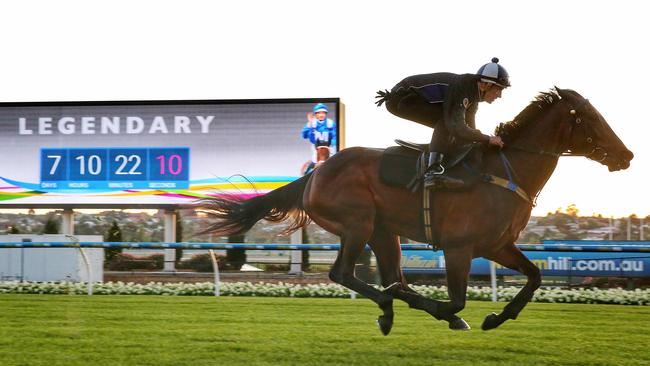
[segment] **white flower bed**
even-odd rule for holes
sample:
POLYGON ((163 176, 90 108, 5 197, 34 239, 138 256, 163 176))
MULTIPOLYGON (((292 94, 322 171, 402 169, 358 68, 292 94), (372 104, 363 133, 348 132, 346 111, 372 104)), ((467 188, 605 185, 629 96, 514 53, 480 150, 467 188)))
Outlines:
MULTIPOLYGON (((343 298, 350 297, 350 290, 336 284, 300 284, 235 282, 237 283, 221 283, 220 292, 223 296, 298 297, 314 297, 343 298)), ((631 305, 650 305, 650 289, 625 290, 621 289, 581 289, 542 288, 536 291, 532 301, 539 302, 620 304, 631 305)), ((93 293, 97 295, 161 295, 184 296, 214 296, 214 284, 210 282, 190 284, 182 283, 155 283, 141 284, 117 282, 93 283, 93 293)), ((11 293, 34 294, 61 294, 80 295, 87 294, 87 287, 86 283, 68 282, 25 282, 12 281, 8 282, 0 282, 0 294, 11 293)), ((412 286, 414 290, 429 298, 447 300, 447 290, 445 286, 412 286)), ((467 299, 491 301, 492 289, 488 287, 468 287, 467 299)), ((498 301, 509 301, 521 290, 516 287, 498 287, 498 301)))

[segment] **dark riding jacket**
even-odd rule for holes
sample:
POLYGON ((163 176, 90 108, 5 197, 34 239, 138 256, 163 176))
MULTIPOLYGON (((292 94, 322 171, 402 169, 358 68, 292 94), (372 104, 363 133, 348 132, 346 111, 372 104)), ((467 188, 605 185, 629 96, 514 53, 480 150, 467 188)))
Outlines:
POLYGON ((433 73, 410 76, 399 82, 386 97, 387 109, 393 114, 413 121, 434 128, 431 144, 435 151, 446 152, 454 147, 473 142, 489 142, 489 136, 481 133, 475 126, 475 117, 480 99, 480 93, 478 87, 480 76, 471 74, 433 73))

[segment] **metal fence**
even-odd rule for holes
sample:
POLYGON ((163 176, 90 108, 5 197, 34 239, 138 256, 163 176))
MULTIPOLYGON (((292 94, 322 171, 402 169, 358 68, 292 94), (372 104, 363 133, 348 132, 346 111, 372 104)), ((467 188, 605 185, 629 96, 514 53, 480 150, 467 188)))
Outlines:
MULTIPOLYGON (((219 297, 220 277, 218 264, 214 250, 242 249, 247 250, 279 250, 300 251, 304 250, 323 251, 337 251, 341 248, 339 244, 261 244, 235 243, 147 242, 136 243, 126 242, 81 242, 77 241, 67 242, 41 241, 43 242, 32 241, 34 242, 8 242, 0 243, 0 249, 7 248, 78 248, 84 260, 88 273, 90 273, 90 266, 83 249, 88 248, 157 249, 191 249, 208 250, 211 255, 214 271, 215 295, 219 297)), ((592 253, 650 253, 650 242, 646 241, 625 242, 621 241, 612 242, 600 241, 564 241, 539 244, 521 244, 517 246, 524 251, 539 252, 569 252, 592 253)), ((402 252, 421 251, 431 254, 433 249, 429 244, 401 244, 402 252)), ((496 283, 497 267, 491 262, 486 261, 493 289, 494 299, 496 294, 496 283)), ((646 256, 641 257, 617 257, 618 259, 625 260, 631 258, 650 258, 646 256)), ((92 282, 89 282, 88 295, 92 295, 92 282)), ((569 277, 574 266, 570 266, 564 269, 569 271, 569 277)), ((589 259, 592 260, 604 260, 603 257, 589 259)), ((649 268, 640 268, 644 271, 649 268)))

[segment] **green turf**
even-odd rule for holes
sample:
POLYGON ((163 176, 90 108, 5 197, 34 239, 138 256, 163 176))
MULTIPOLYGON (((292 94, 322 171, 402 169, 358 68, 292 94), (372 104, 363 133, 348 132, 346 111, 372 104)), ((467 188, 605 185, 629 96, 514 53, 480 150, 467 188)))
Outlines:
POLYGON ((507 322, 497 329, 485 333, 479 329, 485 315, 502 307, 504 303, 470 302, 461 315, 475 328, 467 332, 448 331, 445 323, 436 321, 425 313, 407 308, 403 303, 396 303, 396 320, 391 335, 383 337, 374 322, 380 310, 368 300, 234 297, 95 296, 37 295, 0 295, 0 365, 190 365, 437 365, 650 365, 650 307, 632 306, 530 303, 516 321, 507 322))

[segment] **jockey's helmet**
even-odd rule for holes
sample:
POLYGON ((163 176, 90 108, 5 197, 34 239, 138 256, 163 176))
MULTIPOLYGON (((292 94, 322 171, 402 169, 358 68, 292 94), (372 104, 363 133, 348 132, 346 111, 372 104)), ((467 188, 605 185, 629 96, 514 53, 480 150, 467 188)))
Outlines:
POLYGON ((509 77, 508 73, 503 66, 498 64, 499 60, 498 58, 494 57, 491 62, 484 65, 477 71, 477 75, 481 76, 481 81, 495 84, 503 88, 506 88, 510 86, 509 77))
POLYGON ((328 113, 328 109, 326 105, 322 103, 317 103, 313 108, 313 113, 322 112, 328 113))

